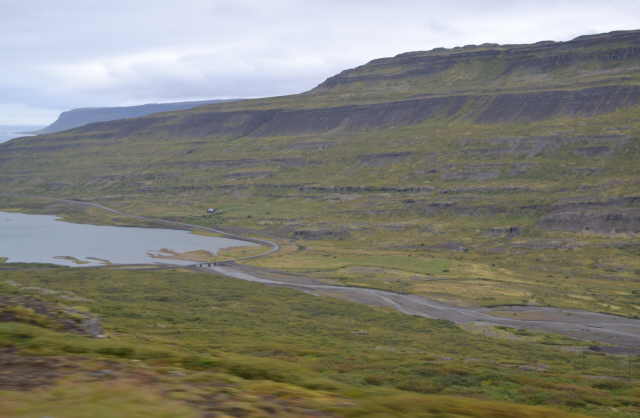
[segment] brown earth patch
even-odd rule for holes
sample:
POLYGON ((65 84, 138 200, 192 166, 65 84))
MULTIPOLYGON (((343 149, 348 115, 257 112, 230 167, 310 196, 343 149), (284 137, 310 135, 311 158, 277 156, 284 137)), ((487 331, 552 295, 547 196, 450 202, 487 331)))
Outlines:
POLYGON ((97 318, 90 314, 85 312, 81 312, 63 305, 58 305, 41 300, 34 297, 18 295, 13 296, 0 295, 0 322, 19 322, 84 335, 95 337, 101 336, 103 332, 102 328, 97 318))
POLYGON ((73 368, 59 359, 42 357, 22 356, 15 354, 15 349, 10 347, 0 349, 0 390, 30 390, 35 388, 52 384, 58 377, 69 372, 73 368))

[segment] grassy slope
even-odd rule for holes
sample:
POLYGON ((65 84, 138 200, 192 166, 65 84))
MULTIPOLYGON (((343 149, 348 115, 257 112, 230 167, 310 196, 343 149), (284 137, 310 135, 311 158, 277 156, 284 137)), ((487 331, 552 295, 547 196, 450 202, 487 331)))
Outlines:
MULTIPOLYGON (((299 416, 311 410, 342 416, 433 416, 506 417, 569 416, 559 410, 553 412, 524 404, 553 406, 590 415, 625 417, 638 413, 637 367, 629 368, 626 359, 591 353, 580 354, 559 348, 576 346, 568 339, 495 330, 499 338, 470 334, 447 323, 393 313, 341 301, 310 296, 298 292, 183 271, 127 271, 112 269, 62 269, 0 271, 0 289, 3 295, 20 294, 39 298, 50 303, 69 304, 69 295, 86 299, 73 302, 77 309, 89 309, 101 317, 109 339, 97 340, 17 323, 0 323, 0 345, 14 347, 35 359, 54 359, 74 367, 57 369, 61 374, 47 385, 29 392, 0 391, 0 405, 13 416, 32 416, 39 413, 73 413, 80 417, 86 411, 98 411, 98 416, 111 416, 117 409, 138 417, 143 406, 154 404, 152 416, 159 416, 170 407, 175 416, 194 416, 207 410, 238 416, 299 416), (64 293, 42 295, 41 288, 57 290, 64 293)), ((8 382, 0 379, 0 387, 8 382)))
MULTIPOLYGON (((456 302, 478 304, 529 303, 582 308, 634 316, 640 315, 635 277, 640 269, 633 235, 580 233, 547 230, 539 226, 540 219, 556 205, 572 201, 602 202, 637 195, 639 169, 636 163, 639 150, 637 108, 591 118, 579 120, 557 119, 530 124, 477 125, 434 120, 415 126, 349 134, 339 133, 290 138, 211 139, 197 145, 197 152, 187 153, 194 145, 191 139, 136 138, 129 143, 47 153, 48 167, 32 168, 44 177, 29 175, 15 188, 37 193, 94 199, 129 211, 202 223, 215 222, 226 228, 244 228, 281 238, 285 243, 299 236, 296 231, 328 231, 336 233, 309 240, 295 239, 290 250, 256 264, 304 272, 333 281, 427 294, 456 302), (491 145, 494 138, 526 137, 531 131, 537 135, 596 136, 619 134, 629 137, 606 154, 593 157, 579 155, 576 150, 596 145, 585 140, 542 150, 539 155, 528 155, 528 150, 501 153, 502 145, 491 145), (301 190, 284 185, 309 184, 318 186, 433 187, 433 191, 395 193, 370 191, 341 192, 301 190), (370 162, 362 158, 374 152, 409 151, 408 157, 370 162), (256 160, 237 167, 200 166, 198 161, 220 160, 239 161, 256 160), (301 150, 295 147, 304 142, 335 144, 323 150, 301 150), (57 191, 36 182, 43 178, 70 185, 57 191), (222 217, 203 217, 204 208, 214 206, 224 210, 222 217), (495 228, 519 227, 519 235, 491 234, 495 228), (272 160, 290 158, 311 163, 288 167, 272 160), (357 266, 382 268, 375 274, 358 272, 357 266), (246 176, 258 171, 259 177, 227 177, 235 172, 246 176), (427 281, 431 277, 448 279, 441 281, 427 281), (170 165, 178 159, 183 165, 170 165)), ((75 213, 76 218, 94 222, 106 216, 95 209, 88 214, 75 213)), ((5 200, 4 207, 22 205, 5 200)), ((28 163, 16 160, 16 169, 28 163)), ((68 211, 62 206, 48 210, 68 211)), ((11 171, 10 162, 3 169, 11 171)))
MULTIPOLYGON (((638 196, 640 137, 639 108, 629 108, 589 118, 556 117, 533 123, 476 124, 464 116, 480 110, 472 107, 449 117, 439 114, 420 124, 357 132, 335 131, 289 137, 245 138, 169 135, 161 129, 111 140, 108 124, 78 140, 71 131, 39 145, 36 138, 18 141, 16 149, 0 154, 0 180, 3 192, 90 199, 131 212, 204 224, 273 237, 283 243, 283 252, 254 264, 298 272, 331 282, 411 292, 461 304, 486 305, 521 303, 574 307, 631 316, 640 316, 638 277, 640 267, 637 234, 555 231, 541 226, 541 219, 564 205, 583 201, 582 211, 636 210, 634 204, 616 204, 616 199, 638 196), (222 216, 204 216, 207 206, 223 209, 222 216), (380 188, 423 187, 420 191, 392 191, 380 188), (575 138, 564 142, 552 138, 575 138)), ((625 364, 622 359, 559 351, 539 342, 567 343, 552 337, 514 336, 533 342, 496 340, 434 322, 295 293, 188 273, 169 273, 48 270, 36 272, 1 272, 4 278, 47 287, 71 288, 94 300, 90 307, 102 315, 115 338, 107 341, 73 340, 91 361, 104 361, 100 348, 124 347, 121 356, 150 361, 153 384, 146 396, 141 388, 137 394, 151 402, 194 390, 190 384, 167 377, 167 369, 192 367, 184 359, 195 354, 206 357, 203 380, 219 382, 204 388, 195 401, 220 397, 220 387, 225 387, 224 399, 243 408, 267 406, 283 413, 264 393, 282 393, 285 399, 301 399, 302 407, 329 411, 346 398, 355 404, 338 414, 390 414, 393 409, 411 416, 440 404, 451 414, 451 401, 393 391, 397 389, 573 408, 603 416, 637 415, 638 394, 623 377, 625 364), (253 373, 279 383, 263 383, 237 378, 253 373), (145 354, 145 349, 171 353, 168 360, 145 354), (552 365, 551 372, 536 368, 541 363, 552 365), (329 381, 331 388, 312 384, 329 381)), ((413 94, 438 94, 444 79, 478 94, 486 87, 507 91, 637 83, 634 60, 617 72, 592 64, 593 71, 574 83, 575 69, 551 73, 545 82, 531 73, 501 79, 491 63, 476 67, 460 64, 437 78, 344 85, 300 95, 204 107, 188 114, 244 109, 310 108, 401 99, 413 94)), ((60 214, 75 221, 127 225, 133 221, 94 209, 82 210, 43 199, 2 195, 0 208, 60 214)), ((34 354, 68 355, 71 338, 24 326, 4 325, 4 341, 34 354)), ((456 397, 455 403, 486 417, 512 407, 466 403, 456 397)), ((138 386, 140 370, 135 366, 113 390, 121 394, 138 386)), ((84 374, 60 383, 62 393, 70 393, 84 374)), ((24 394, 14 408, 32 403, 36 394, 24 394)), ((188 113, 168 114, 167 129, 188 113)), ((506 336, 506 330, 488 331, 506 336)))

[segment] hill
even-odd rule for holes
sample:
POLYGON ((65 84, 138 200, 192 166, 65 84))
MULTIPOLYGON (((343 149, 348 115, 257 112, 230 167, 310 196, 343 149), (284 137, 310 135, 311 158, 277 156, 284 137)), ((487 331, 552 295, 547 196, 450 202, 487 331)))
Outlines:
POLYGON ((246 228, 287 240, 305 241, 305 251, 261 261, 273 267, 310 269, 327 278, 416 292, 437 292, 442 298, 475 303, 544 303, 640 316, 634 291, 638 248, 632 239, 640 230, 638 111, 640 95, 638 46, 640 30, 582 37, 569 42, 470 47, 406 54, 371 62, 327 80, 312 91, 299 95, 206 105, 189 110, 93 124, 60 133, 19 139, 0 145, 0 180, 5 190, 37 194, 97 199, 137 211, 209 222, 202 207, 222 207, 225 213, 221 226, 246 228), (407 280, 392 265, 378 265, 395 279, 388 281, 357 273, 346 260, 327 264, 319 253, 352 250, 432 257, 436 255, 459 267, 434 272, 455 280, 435 283, 407 280), (469 280, 471 275, 481 281, 464 286, 478 291, 459 294, 457 280, 469 280), (380 102, 374 91, 388 89, 389 100, 380 102), (443 80, 462 87, 442 90, 443 80), (561 283, 548 277, 567 277, 561 283))
POLYGON ((67 111, 61 113, 57 120, 48 126, 33 133, 42 134, 53 133, 71 129, 92 123, 140 117, 156 113, 191 109, 208 104, 225 102, 231 100, 206 100, 204 101, 195 101, 171 103, 161 103, 147 104, 135 106, 109 107, 80 108, 67 111))
MULTIPOLYGON (((540 318, 526 306, 558 306, 640 318, 640 192, 640 30, 578 37, 568 42, 544 42, 528 45, 483 45, 409 53, 373 61, 330 78, 304 94, 217 104, 123 120, 96 123, 63 132, 13 140, 0 145, 1 208, 60 214, 69 220, 109 224, 131 222, 97 210, 82 210, 36 198, 44 196, 92 200, 132 213, 216 226, 227 231, 274 239, 282 249, 271 257, 250 261, 252 267, 293 279, 300 274, 325 283, 368 287, 420 295, 463 306, 523 305, 522 315, 505 308, 499 316, 540 318), (205 212, 210 206, 221 209, 214 217, 205 212)), ((275 303, 259 300, 243 311, 238 300, 263 294, 255 285, 223 293, 239 317, 216 325, 233 337, 216 339, 218 350, 305 364, 349 384, 400 388, 404 390, 549 405, 600 416, 633 416, 638 414, 637 376, 630 365, 626 376, 613 372, 612 359, 575 342, 554 347, 557 336, 540 337, 520 347, 510 345, 528 333, 475 326, 439 329, 440 323, 407 324, 394 319, 367 334, 359 333, 368 315, 337 308, 344 323, 331 318, 322 324, 334 326, 321 341, 295 327, 272 330, 288 342, 282 346, 266 346, 264 318, 290 318, 302 301, 275 303), (444 350, 465 357, 458 365, 429 352, 452 342, 444 350), (488 372, 462 365, 475 362, 481 346, 488 372), (367 374, 385 364, 398 364, 397 373, 367 374), (381 362, 368 364, 368 357, 354 347, 369 348, 381 362), (544 364, 522 364, 535 353, 544 354, 544 364), (389 337, 408 328, 419 331, 401 340, 389 337), (433 338, 411 347, 420 331, 433 338), (247 323, 245 329, 229 328, 240 318, 247 323), (496 371, 517 368, 513 379, 496 371), (340 346, 338 352, 320 352, 323 346, 340 346), (281 307, 286 310, 273 315, 263 307, 281 307), (351 340, 369 334, 361 347, 351 340), (435 366, 423 367, 428 358, 437 358, 435 366), (557 356, 550 372, 547 362, 557 356)), ((122 293, 130 297, 161 298, 141 314, 148 340, 174 344, 164 331, 175 320, 163 310, 166 302, 182 304, 183 300, 142 285, 122 293)), ((82 290, 118 329, 116 285, 82 290)), ((202 301, 199 310, 180 320, 198 324, 218 318, 218 310, 202 301)), ((56 284, 63 288, 70 279, 89 287, 110 274, 88 270, 56 284)), ((35 273, 21 278, 29 287, 55 283, 35 273)), ((188 279, 166 280, 176 293, 194 273, 176 271, 188 279)), ((319 318, 332 315, 326 299, 311 311, 319 318)), ((239 370, 226 358, 214 370, 239 370)), ((120 277, 115 283, 136 285, 120 277)), ((320 329, 311 319, 307 329, 320 329)))

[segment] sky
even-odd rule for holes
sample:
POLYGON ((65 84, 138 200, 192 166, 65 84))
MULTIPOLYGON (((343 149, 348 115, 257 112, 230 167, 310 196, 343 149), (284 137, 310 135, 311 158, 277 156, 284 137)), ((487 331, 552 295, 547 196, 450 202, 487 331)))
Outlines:
POLYGON ((640 0, 481 0, 421 0, 108 0, 0 0, 0 66, 0 125, 19 124, 49 124, 63 111, 76 107, 114 106, 202 99, 260 97, 298 93, 312 88, 330 76, 374 59, 411 51, 485 43, 526 43, 544 40, 566 41, 580 35, 640 28, 640 0))

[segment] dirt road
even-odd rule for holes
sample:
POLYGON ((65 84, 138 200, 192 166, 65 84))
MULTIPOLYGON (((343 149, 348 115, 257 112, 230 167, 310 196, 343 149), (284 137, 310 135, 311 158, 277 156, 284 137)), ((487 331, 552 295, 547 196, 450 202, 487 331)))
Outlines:
POLYGON ((257 268, 238 265, 220 265, 208 267, 201 267, 197 269, 253 282, 296 289, 316 295, 337 296, 359 303, 392 308, 406 314, 451 321, 458 324, 473 323, 496 325, 555 333, 582 340, 594 342, 594 350, 623 354, 627 353, 640 354, 640 320, 585 311, 547 307, 521 306, 506 306, 490 308, 465 308, 439 302, 417 295, 401 294, 375 289, 356 287, 333 286, 302 278, 298 281, 282 280, 267 278, 257 268))

